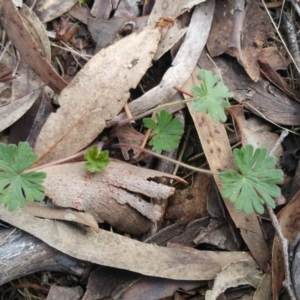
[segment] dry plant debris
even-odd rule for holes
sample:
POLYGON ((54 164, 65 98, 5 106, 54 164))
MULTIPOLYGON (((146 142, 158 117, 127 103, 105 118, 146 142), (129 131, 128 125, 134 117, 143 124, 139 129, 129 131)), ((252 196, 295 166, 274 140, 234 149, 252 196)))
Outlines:
MULTIPOLYGON (((0 2, 1 25, 0 66, 0 130, 2 139, 0 146, 0 201, 11 210, 24 205, 25 200, 40 200, 47 195, 46 204, 28 203, 12 213, 1 203, 0 220, 12 228, 0 230, 0 253, 9 252, 0 271, 1 283, 0 294, 26 286, 22 278, 17 286, 14 279, 33 272, 60 271, 82 278, 85 272, 89 278, 83 293, 77 281, 75 290, 65 287, 56 289, 54 282, 42 287, 35 283, 28 284, 31 297, 67 299, 68 295, 85 299, 144 299, 169 297, 192 300, 206 290, 205 299, 230 296, 240 284, 248 286, 242 293, 255 299, 277 298, 285 288, 293 300, 298 293, 297 240, 300 166, 298 162, 299 138, 296 132, 300 123, 298 58, 295 32, 299 31, 299 7, 291 1, 282 6, 279 2, 260 5, 255 1, 176 0, 172 1, 98 0, 85 1, 69 0, 24 0, 21 8, 12 0, 0 2), (281 168, 280 156, 294 152, 293 162, 285 169, 285 181, 278 187, 273 186, 271 196, 283 195, 275 201, 264 194, 261 180, 256 191, 257 201, 239 202, 243 193, 234 196, 234 185, 248 180, 240 175, 234 162, 240 155, 248 161, 238 160, 241 173, 250 173, 244 167, 251 162, 248 157, 261 157, 250 165, 252 171, 269 163, 281 168), (270 223, 267 216, 263 219, 238 211, 226 197, 248 212, 264 212, 262 197, 268 205, 268 213, 278 202, 285 204, 287 199, 293 199, 283 207, 277 207, 279 221, 275 230, 285 236, 287 245, 295 242, 294 257, 290 257, 292 273, 289 269, 288 251, 281 252, 283 240, 272 233, 266 237, 270 223), (154 170, 156 162, 151 156, 149 146, 162 155, 174 155, 166 169, 170 170, 177 164, 177 174, 185 178, 154 170), (178 103, 183 112, 182 122, 172 116, 173 110, 159 106, 175 96, 190 98, 192 93, 196 100, 178 103), (210 174, 192 175, 176 157, 185 163, 195 155, 194 171, 200 164, 209 165, 210 174), (275 158, 267 157, 278 137, 279 130, 286 129, 293 133, 280 142, 275 158), (14 255, 19 244, 31 246, 23 262, 14 255), (153 130, 145 150, 140 148, 147 127, 153 130), (240 181, 221 182, 223 174, 235 175, 240 181), (281 20, 285 28, 284 37, 272 24, 281 20), (131 123, 122 111, 125 105, 136 121, 131 123), (151 109, 159 107, 153 117, 142 120, 137 115, 154 113, 151 109), (115 148, 116 136, 125 146, 121 152, 115 148), (14 202, 7 201, 8 194, 14 195, 14 202), (42 174, 46 173, 47 177, 41 187, 42 174), (27 170, 37 157, 34 169, 27 170), (268 244, 273 241, 273 250, 269 251, 268 244), (29 153, 28 141, 35 152, 29 153), (104 151, 94 144, 101 142, 104 151), (61 262, 61 268, 54 265, 57 260, 61 262), (9 176, 15 179, 12 185, 8 180, 9 176), (90 274, 90 265, 96 271, 90 274), (214 279, 213 286, 207 283, 214 279)), ((267 169, 263 181, 277 183, 268 177, 273 174, 267 169)))

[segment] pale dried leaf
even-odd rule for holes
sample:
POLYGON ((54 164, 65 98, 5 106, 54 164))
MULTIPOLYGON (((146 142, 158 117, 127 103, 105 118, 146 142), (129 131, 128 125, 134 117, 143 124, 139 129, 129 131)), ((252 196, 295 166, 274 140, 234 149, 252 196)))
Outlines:
POLYGON ((174 249, 144 243, 124 237, 118 234, 102 230, 98 233, 88 228, 81 228, 65 222, 41 219, 32 216, 20 209, 10 213, 6 208, 0 205, 0 216, 1 220, 28 232, 60 251, 76 258, 102 265, 128 270, 146 275, 181 280, 211 280, 227 265, 240 260, 248 260, 253 263, 253 258, 247 252, 222 252, 174 249))
POLYGON ((270 272, 268 272, 264 274, 260 283, 256 290, 254 295, 253 300, 259 300, 272 299, 272 276, 270 272))
POLYGON ((76 76, 67 88, 65 88, 59 97, 60 108, 48 118, 37 139, 34 151, 40 156, 38 164, 45 163, 54 160, 63 158, 73 154, 85 147, 96 138, 99 133, 105 128, 106 122, 116 116, 123 107, 129 97, 129 89, 136 87, 136 86, 150 65, 158 44, 160 36, 159 28, 151 28, 147 27, 140 34, 132 34, 112 45, 102 50, 95 55, 76 76))
POLYGON ((71 209, 62 208, 54 206, 45 205, 41 205, 37 203, 33 202, 27 202, 25 205, 24 210, 33 216, 48 219, 52 219, 69 221, 83 224, 92 228, 95 232, 99 232, 99 228, 96 221, 89 213, 76 211, 71 209))
POLYGON ((52 0, 37 0, 33 10, 43 23, 46 23, 60 16, 66 12, 79 1, 77 0, 66 0, 62 1, 52 0))
POLYGON ((227 289, 231 287, 235 287, 241 285, 250 285, 256 288, 259 284, 262 278, 262 271, 259 270, 257 264, 252 262, 246 261, 239 261, 226 266, 216 277, 214 283, 213 289, 206 292, 205 300, 215 300, 223 292, 227 289))
MULTIPOLYGON (((139 98, 129 104, 130 111, 133 115, 137 115, 166 101, 172 97, 176 92, 174 85, 179 87, 183 85, 189 77, 206 43, 212 20, 214 8, 214 0, 199 4, 197 7, 195 7, 187 33, 183 42, 172 64, 172 67, 168 69, 159 85, 149 91, 139 98)), ((108 122, 108 126, 115 124, 124 118, 124 114, 121 114, 110 122, 108 122)))
MULTIPOLYGON (((151 178, 168 177, 179 181, 178 177, 166 174, 153 170, 140 168, 118 161, 112 160, 101 172, 93 174, 88 171, 84 168, 84 162, 64 164, 53 166, 43 169, 47 174, 44 184, 46 188, 45 193, 56 205, 64 207, 69 207, 88 212, 97 219, 100 218, 114 225, 114 219, 115 215, 113 206, 109 207, 112 201, 121 204, 127 204, 144 216, 153 222, 157 221, 161 218, 163 211, 159 205, 154 205, 142 199, 138 194, 141 194, 151 198, 166 199, 174 193, 175 189, 171 187, 148 180, 151 178)), ((125 219, 123 223, 127 223, 125 219)))
MULTIPOLYGON (((246 120, 244 116, 243 106, 233 106, 228 109, 233 113, 232 115, 236 121, 239 129, 241 133, 241 137, 242 145, 244 146, 248 144, 252 144, 255 148, 262 147, 260 148, 266 147, 270 152, 279 138, 278 134, 270 132, 270 125, 266 129, 266 122, 260 118, 254 116, 246 120)), ((280 144, 276 149, 273 154, 276 158, 277 161, 276 166, 277 168, 281 168, 281 157, 283 153, 283 148, 280 144)))
POLYGON ((2 107, 0 107, 0 132, 7 128, 11 125, 23 115, 33 104, 38 97, 41 91, 41 89, 36 89, 36 90, 16 101, 2 107))
POLYGON ((182 11, 186 9, 190 9, 194 6, 199 4, 205 1, 206 0, 171 0, 173 1, 167 0, 156 0, 155 4, 149 17, 148 24, 149 25, 155 25, 161 16, 162 17, 174 17, 180 13, 182 11))

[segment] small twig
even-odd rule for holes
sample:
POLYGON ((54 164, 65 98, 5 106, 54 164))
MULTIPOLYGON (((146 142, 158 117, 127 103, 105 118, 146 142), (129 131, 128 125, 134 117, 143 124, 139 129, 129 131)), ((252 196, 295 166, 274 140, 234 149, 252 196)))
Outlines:
POLYGON ((273 155, 273 154, 278 147, 283 141, 285 137, 289 134, 288 129, 287 131, 286 129, 282 131, 279 138, 278 139, 275 144, 272 148, 269 153, 269 155, 273 155))
POLYGON ((272 208, 268 206, 267 205, 267 210, 271 219, 272 224, 278 236, 282 249, 284 261, 285 273, 285 280, 283 281, 283 285, 286 289, 289 295, 292 300, 296 300, 296 299, 291 280, 289 265, 289 252, 288 248, 289 248, 287 239, 284 236, 281 230, 281 228, 277 218, 272 208))
MULTIPOLYGON (((284 236, 277 218, 272 208, 267 205, 266 205, 272 224, 276 232, 280 242, 283 254, 284 263, 285 271, 285 279, 283 283, 283 285, 286 289, 292 300, 296 300, 291 280, 289 262, 289 248, 287 239, 284 236)), ((270 149, 269 155, 273 155, 274 152, 277 148, 282 142, 284 138, 288 135, 288 131, 287 130, 283 130, 280 136, 275 144, 271 150, 270 149)))
POLYGON ((299 74, 300 74, 300 70, 294 59, 289 50, 285 42, 276 25, 268 9, 264 0, 262 0, 263 5, 276 31, 281 41, 290 57, 293 63, 299 74))
MULTIPOLYGON (((293 24, 290 20, 288 16, 283 11, 282 16, 282 26, 286 34, 287 42, 289 49, 297 67, 300 68, 300 62, 299 49, 298 45, 297 36, 295 28, 293 24)), ((300 74, 298 74, 298 78, 299 76, 300 74)))
POLYGON ((300 8, 298 3, 294 0, 288 0, 293 6, 298 14, 299 17, 300 15, 300 8))
MULTIPOLYGON (((136 120, 140 119, 153 113, 161 109, 166 107, 173 106, 190 102, 194 100, 194 96, 193 94, 178 87, 174 87, 175 90, 183 94, 185 94, 191 97, 193 97, 188 99, 178 101, 170 102, 160 105, 143 113, 138 115, 131 118, 129 118, 119 122, 117 125, 118 127, 126 124, 136 120)), ((98 109, 96 109, 91 113, 98 111, 98 109)))
MULTIPOLYGON (((126 102, 124 106, 124 110, 127 117, 128 118, 132 118, 133 117, 129 108, 128 102, 126 102)), ((134 123, 134 121, 130 122, 133 123, 134 123)))
POLYGON ((209 170, 199 168, 191 166, 173 159, 172 159, 156 153, 150 150, 145 149, 137 146, 126 144, 116 144, 112 146, 114 147, 127 148, 129 148, 136 149, 144 152, 157 157, 161 159, 164 159, 178 165, 182 167, 203 173, 214 175, 220 174, 218 172, 214 172, 209 170))

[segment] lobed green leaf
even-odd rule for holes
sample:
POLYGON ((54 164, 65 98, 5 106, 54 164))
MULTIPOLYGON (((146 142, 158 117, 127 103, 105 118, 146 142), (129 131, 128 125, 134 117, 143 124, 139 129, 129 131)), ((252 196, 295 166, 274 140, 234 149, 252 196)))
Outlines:
POLYGON ((249 214, 255 211, 259 214, 263 213, 265 204, 272 208, 275 208, 274 198, 279 196, 281 192, 279 187, 275 185, 283 181, 283 171, 275 169, 276 159, 272 156, 268 156, 266 148, 260 148, 256 149, 251 145, 246 145, 244 148, 233 150, 234 160, 239 172, 232 170, 221 172, 219 176, 223 183, 222 190, 223 197, 227 198, 235 204, 236 209, 241 210, 248 214, 249 214))
POLYGON ((108 165, 110 161, 109 156, 109 151, 105 150, 106 151, 99 151, 98 147, 97 146, 93 146, 92 148, 87 151, 84 155, 84 156, 87 161, 85 164, 86 169, 87 169, 91 172, 100 172, 104 167, 108 165))
POLYGON ((144 118, 143 123, 146 128, 150 128, 153 130, 151 134, 151 139, 149 143, 150 146, 153 146, 153 150, 159 154, 163 151, 170 151, 178 147, 181 137, 184 131, 183 128, 183 124, 178 117, 173 118, 172 114, 171 114, 165 110, 161 110, 156 116, 157 121, 156 122, 151 118, 144 118))
POLYGON ((43 172, 33 172, 23 173, 30 167, 31 167, 38 157, 32 150, 28 143, 24 142, 20 142, 18 146, 10 144, 11 145, 5 145, 4 143, 0 143, 0 202, 11 211, 12 211, 19 207, 24 207, 25 200, 32 201, 36 200, 40 201, 44 199, 44 187, 42 184, 47 174, 43 172))
POLYGON ((213 75, 212 71, 204 70, 199 70, 198 75, 202 80, 199 87, 195 85, 192 89, 192 92, 195 96, 194 100, 192 104, 193 109, 197 112, 203 112, 210 115, 213 121, 217 122, 220 120, 223 122, 225 122, 227 118, 225 113, 225 109, 231 105, 223 98, 229 98, 233 97, 233 93, 230 92, 227 87, 223 84, 219 75, 213 75))

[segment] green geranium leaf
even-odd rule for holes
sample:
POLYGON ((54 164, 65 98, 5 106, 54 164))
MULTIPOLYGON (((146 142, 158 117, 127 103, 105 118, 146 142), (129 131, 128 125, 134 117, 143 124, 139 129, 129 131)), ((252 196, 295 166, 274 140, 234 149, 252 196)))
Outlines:
POLYGON ((204 70, 199 70, 198 75, 201 80, 200 86, 193 86, 192 91, 195 96, 194 100, 192 104, 193 109, 197 112, 204 112, 210 115, 213 121, 217 122, 220 120, 223 122, 225 122, 227 118, 225 113, 225 109, 231 105, 223 98, 229 98, 233 97, 233 93, 230 92, 227 87, 223 84, 219 75, 213 75, 212 71, 204 70))
POLYGON ((84 155, 84 156, 87 161, 85 164, 86 169, 87 169, 91 172, 100 172, 104 167, 108 165, 110 161, 109 156, 109 151, 105 150, 106 151, 99 151, 98 147, 97 146, 93 146, 92 148, 87 151, 84 155))
POLYGON ((181 137, 184 131, 183 128, 183 124, 178 117, 173 118, 172 114, 171 114, 165 110, 161 110, 156 116, 157 121, 156 122, 151 118, 144 118, 143 121, 145 127, 153 130, 151 134, 151 139, 149 143, 150 146, 153 146, 153 150, 159 154, 163 151, 170 151, 178 147, 181 137))
POLYGON ((219 176, 223 183, 222 196, 229 199, 235 204, 236 209, 244 211, 247 215, 255 211, 259 214, 263 213, 265 204, 272 208, 275 208, 275 204, 273 198, 278 197, 281 193, 280 188, 275 184, 277 184, 283 181, 283 171, 274 168, 276 161, 275 156, 268 156, 266 148, 260 148, 256 149, 251 145, 246 145, 244 148, 233 150, 234 160, 239 172, 231 170, 219 173, 219 176))
POLYGON ((11 211, 12 211, 19 207, 24 207, 25 199, 29 201, 33 201, 35 200, 40 201, 44 199, 44 186, 42 185, 43 181, 46 177, 46 173, 42 172, 30 172, 24 173, 24 171, 31 167, 38 157, 38 155, 34 154, 28 143, 24 142, 20 142, 17 146, 12 144, 8 145, 0 142, 0 202, 11 211))

